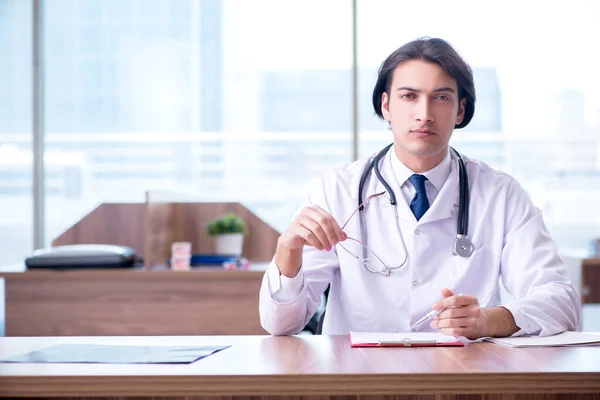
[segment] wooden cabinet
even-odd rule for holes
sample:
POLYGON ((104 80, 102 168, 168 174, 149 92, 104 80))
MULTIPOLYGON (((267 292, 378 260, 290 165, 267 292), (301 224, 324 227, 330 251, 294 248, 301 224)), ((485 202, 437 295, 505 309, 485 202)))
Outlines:
POLYGON ((6 336, 99 336, 116 335, 120 336, 141 335, 231 335, 266 334, 260 325, 258 307, 259 290, 264 271, 228 271, 217 269, 213 270, 172 271, 104 270, 76 270, 58 271, 32 270, 22 273, 8 273, 0 275, 5 278, 6 290, 6 336))

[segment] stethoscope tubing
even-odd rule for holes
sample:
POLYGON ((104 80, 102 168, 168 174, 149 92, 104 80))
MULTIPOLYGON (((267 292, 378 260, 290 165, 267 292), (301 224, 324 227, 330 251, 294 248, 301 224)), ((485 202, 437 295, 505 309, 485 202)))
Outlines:
MULTIPOLYGON (((459 188, 459 208, 457 226, 457 237, 454 246, 454 253, 463 257, 470 257, 473 252, 473 245, 467 236, 468 232, 469 206, 469 185, 468 176, 464 162, 459 152, 451 147, 451 149, 458 158, 459 188)), ((377 178, 385 188, 389 196, 390 204, 396 208, 397 202, 396 195, 382 175, 379 166, 382 159, 393 145, 393 142, 379 152, 368 165, 362 175, 359 183, 358 198, 360 226, 362 239, 366 240, 366 231, 364 217, 363 193, 365 184, 372 171, 374 171, 377 178)), ((406 255, 402 264, 398 267, 393 268, 387 267, 389 269, 394 269, 399 268, 405 264, 407 259, 407 253, 403 238, 398 226, 398 231, 402 240, 406 255)), ((363 247, 363 255, 366 250, 363 247)), ((396 225, 398 223, 396 214, 396 225)))

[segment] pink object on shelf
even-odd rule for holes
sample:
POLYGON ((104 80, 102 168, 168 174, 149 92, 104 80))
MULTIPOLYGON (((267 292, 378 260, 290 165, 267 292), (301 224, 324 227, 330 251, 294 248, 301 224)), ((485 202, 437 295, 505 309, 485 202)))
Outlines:
POLYGON ((185 256, 190 256, 191 258, 191 242, 174 242, 171 247, 171 249, 172 257, 185 256))
POLYGON ((174 270, 190 270, 190 257, 176 257, 171 259, 171 269, 174 270))
POLYGON ((171 270, 189 270, 191 263, 191 247, 192 247, 190 242, 174 242, 171 247, 171 270))

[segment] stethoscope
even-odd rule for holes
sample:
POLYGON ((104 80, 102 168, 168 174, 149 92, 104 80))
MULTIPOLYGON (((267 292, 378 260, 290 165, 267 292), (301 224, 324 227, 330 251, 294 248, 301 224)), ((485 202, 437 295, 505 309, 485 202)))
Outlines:
MULTIPOLYGON (((453 248, 454 254, 467 258, 472 255, 474 248, 472 243, 467 236, 468 226, 469 193, 468 186, 468 175, 463 161, 461 156, 452 146, 451 149, 458 158, 459 174, 459 209, 457 227, 457 234, 453 248)), ((374 170, 378 180, 382 183, 389 195, 390 204, 396 208, 397 202, 396 197, 394 192, 381 174, 379 166, 381 160, 393 145, 393 142, 380 151, 369 164, 363 173, 360 180, 358 192, 358 203, 359 207, 361 235, 365 239, 365 230, 363 196, 364 185, 372 170, 374 170)), ((398 218, 396 218, 397 227, 404 247, 405 255, 404 261, 397 267, 389 269, 395 269, 399 268, 405 264, 408 257, 406 247, 398 223, 398 218)), ((366 258, 366 250, 363 246, 363 258, 366 258)))

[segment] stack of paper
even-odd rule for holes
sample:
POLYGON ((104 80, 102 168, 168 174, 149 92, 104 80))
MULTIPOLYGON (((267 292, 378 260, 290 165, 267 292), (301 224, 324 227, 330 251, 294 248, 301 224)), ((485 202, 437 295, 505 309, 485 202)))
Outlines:
POLYGON ((600 345, 600 334, 573 332, 568 331, 557 335, 542 337, 532 336, 501 338, 486 338, 483 340, 509 347, 535 347, 558 346, 570 346, 593 345, 600 345))
POLYGON ((439 333, 388 333, 366 332, 350 332, 348 335, 351 347, 380 347, 387 346, 406 347, 429 346, 463 346, 464 344, 455 337, 451 336, 447 336, 439 333))

